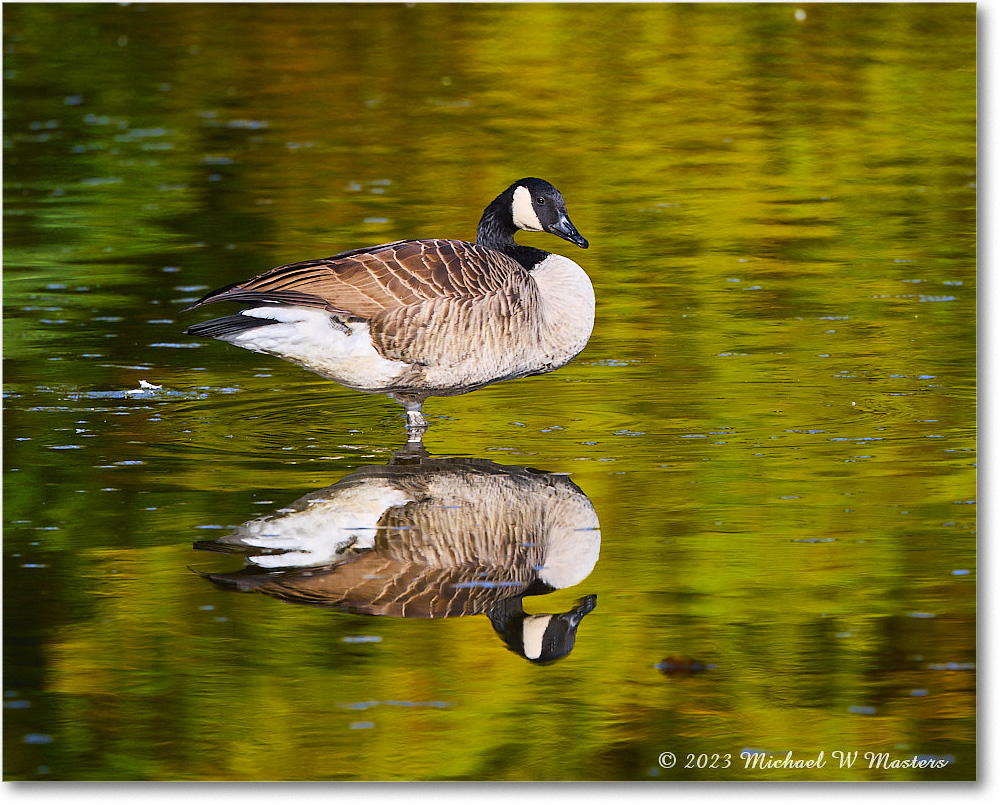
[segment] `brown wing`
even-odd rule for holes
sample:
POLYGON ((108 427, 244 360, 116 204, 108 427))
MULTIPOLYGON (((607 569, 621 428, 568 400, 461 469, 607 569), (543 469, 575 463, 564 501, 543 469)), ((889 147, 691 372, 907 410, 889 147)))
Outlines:
POLYGON ((245 302, 255 304, 291 304, 322 308, 335 313, 366 319, 380 312, 446 298, 478 298, 503 290, 511 281, 518 284, 530 279, 526 270, 508 255, 474 244, 456 240, 429 239, 401 241, 342 253, 325 259, 306 261, 274 268, 254 278, 212 292, 188 308, 219 301, 245 302))
POLYGON ((441 618, 480 614, 502 599, 523 594, 526 584, 497 568, 488 573, 476 567, 438 567, 420 562, 403 564, 375 553, 360 555, 357 559, 333 567, 288 571, 279 574, 244 571, 231 574, 215 574, 208 577, 224 584, 228 578, 240 589, 259 592, 286 602, 333 608, 360 614, 418 618, 441 618))

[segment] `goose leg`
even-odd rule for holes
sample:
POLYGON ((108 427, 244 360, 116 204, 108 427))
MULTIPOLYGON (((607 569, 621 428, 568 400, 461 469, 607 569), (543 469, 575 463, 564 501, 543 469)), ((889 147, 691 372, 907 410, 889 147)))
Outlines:
POLYGON ((429 426, 427 422, 420 411, 413 411, 407 410, 407 423, 406 427, 408 444, 422 444, 422 438, 429 426))
POLYGON ((422 413, 422 409, 423 399, 404 397, 393 395, 396 400, 404 407, 407 419, 406 427, 408 436, 408 442, 420 442, 429 425, 422 413))

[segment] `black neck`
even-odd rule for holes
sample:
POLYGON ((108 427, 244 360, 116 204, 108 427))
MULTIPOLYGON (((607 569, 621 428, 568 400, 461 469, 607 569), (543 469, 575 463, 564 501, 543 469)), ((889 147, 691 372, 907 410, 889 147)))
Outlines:
POLYGON ((513 224, 508 210, 506 217, 499 211, 505 207, 509 210, 510 201, 502 196, 488 206, 479 223, 477 234, 477 244, 506 254, 516 260, 529 271, 550 254, 540 249, 517 244, 513 236, 517 229, 513 224))

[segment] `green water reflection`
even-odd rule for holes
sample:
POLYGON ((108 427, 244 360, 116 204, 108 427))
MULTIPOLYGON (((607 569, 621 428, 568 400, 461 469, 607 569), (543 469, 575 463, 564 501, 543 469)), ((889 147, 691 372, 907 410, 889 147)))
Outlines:
MULTIPOLYGON (((975 778, 975 5, 969 4, 806 5, 710 5, 252 5, 7 4, 4 8, 4 778, 108 780, 941 780, 975 778), (597 594, 568 657, 539 666, 504 648, 485 615, 436 620, 359 616, 218 589, 196 573, 232 573, 243 560, 191 550, 366 467, 386 465, 404 438, 398 405, 344 390, 279 361, 182 335, 198 315, 178 311, 206 291, 279 264, 406 237, 472 237, 483 206, 514 179, 533 174, 557 184, 591 248, 574 256, 593 277, 599 308, 591 345, 562 371, 427 403, 429 452, 569 475, 601 520, 600 557, 584 582, 538 599, 538 611, 567 612, 582 595, 597 594), (742 749, 830 759, 821 770, 745 770, 742 749), (948 759, 943 769, 869 768, 865 751, 948 759), (687 753, 733 755, 729 768, 684 768, 687 753), (666 675, 664 658, 704 670, 666 675), (863 755, 847 769, 830 757, 837 750, 863 755), (682 759, 670 770, 657 763, 666 750, 682 759)), ((520 240, 559 250, 564 243, 525 233, 520 240)))

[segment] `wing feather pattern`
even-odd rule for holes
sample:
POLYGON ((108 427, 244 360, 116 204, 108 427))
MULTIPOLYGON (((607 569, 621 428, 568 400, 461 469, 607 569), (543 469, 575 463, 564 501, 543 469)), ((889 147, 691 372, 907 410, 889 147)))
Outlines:
POLYGON ((291 305, 322 309, 344 320, 367 320, 373 343, 384 357, 413 364, 412 377, 400 382, 419 385, 421 367, 458 363, 484 355, 484 343, 469 336, 473 333, 488 333, 495 342, 496 362, 509 352, 515 336, 530 339, 540 323, 526 311, 540 307, 537 283, 523 266, 506 254, 475 244, 457 240, 434 239, 402 241, 346 252, 325 259, 306 261, 274 268, 254 278, 208 294, 189 308, 225 301, 257 305, 291 305))
POLYGON ((363 554, 353 561, 328 567, 267 573, 248 569, 228 574, 211 574, 207 577, 220 584, 245 591, 255 591, 292 603, 331 608, 362 614, 417 618, 437 618, 481 614, 499 600, 521 594, 528 588, 526 583, 501 570, 481 571, 476 567, 434 567, 421 562, 407 565, 385 560, 377 554, 363 554))
POLYGON ((367 319, 381 312, 443 298, 479 298, 531 280, 526 270, 508 255, 474 244, 456 240, 429 239, 400 241, 370 248, 344 252, 325 259, 305 261, 274 268, 252 279, 212 292, 191 305, 188 309, 214 302, 229 301, 259 304, 288 304, 319 308, 356 318, 367 319))

